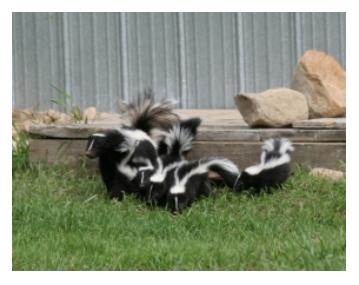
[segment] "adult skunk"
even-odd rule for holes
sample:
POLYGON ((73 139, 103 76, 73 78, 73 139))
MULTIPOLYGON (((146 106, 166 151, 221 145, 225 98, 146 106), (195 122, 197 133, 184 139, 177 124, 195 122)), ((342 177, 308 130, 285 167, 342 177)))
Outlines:
POLYGON ((113 130, 102 133, 93 133, 88 139, 86 150, 86 155, 90 158, 99 158, 99 167, 102 179, 111 198, 116 198, 122 201, 124 193, 139 193, 139 187, 136 178, 140 167, 147 167, 147 169, 153 169, 157 168, 157 155, 156 146, 153 141, 149 138, 147 134, 139 130, 124 129, 113 130))
POLYGON ((245 189, 254 188, 257 193, 262 189, 280 186, 288 178, 290 171, 291 154, 294 150, 294 148, 289 140, 285 138, 273 138, 264 142, 259 164, 246 168, 240 175, 234 185, 235 190, 240 191, 245 189))
POLYGON ((130 122, 129 126, 125 126, 114 130, 102 133, 95 133, 88 138, 86 154, 89 158, 99 158, 99 166, 101 175, 111 198, 115 198, 122 199, 124 193, 136 193, 140 195, 139 186, 140 181, 138 175, 139 171, 157 169, 157 144, 155 140, 159 140, 163 138, 163 133, 170 128, 171 124, 178 121, 178 116, 172 112, 172 102, 165 100, 159 103, 154 103, 153 98, 153 93, 150 91, 145 91, 143 100, 135 104, 122 103, 122 108, 127 107, 126 111, 130 122))

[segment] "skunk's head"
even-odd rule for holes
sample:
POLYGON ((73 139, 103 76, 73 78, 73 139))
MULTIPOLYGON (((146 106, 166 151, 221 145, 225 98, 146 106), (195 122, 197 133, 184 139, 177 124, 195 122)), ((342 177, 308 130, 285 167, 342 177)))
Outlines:
MULTIPOLYGON (((147 152, 152 151, 152 153, 156 153, 156 146, 154 142, 143 132, 139 130, 135 130, 124 128, 109 131, 101 133, 95 133, 89 136, 87 145, 86 150, 86 155, 90 158, 95 158, 104 155, 110 156, 111 158, 119 160, 122 157, 126 156, 129 152, 133 152, 132 157, 135 157, 137 147, 145 145, 146 146, 150 145, 150 147, 145 148, 147 152)), ((143 148, 139 147, 139 157, 143 148)))
POLYGON ((269 139, 264 142, 262 148, 261 163, 267 162, 274 159, 279 159, 279 158, 287 155, 290 156, 290 155, 294 150, 294 148, 291 142, 286 138, 271 138, 273 139, 269 139))
POLYGON ((127 148, 125 147, 126 141, 125 137, 121 133, 117 131, 108 131, 101 133, 95 133, 89 136, 86 149, 86 156, 92 159, 100 156, 107 152, 117 151, 120 152, 126 152, 127 148), (121 151, 121 146, 123 146, 121 151))
POLYGON ((165 135, 164 140, 160 141, 158 149, 160 155, 167 155, 178 156, 182 158, 192 149, 192 143, 197 133, 197 130, 201 122, 201 118, 193 118, 181 121, 179 124, 173 125, 165 135))

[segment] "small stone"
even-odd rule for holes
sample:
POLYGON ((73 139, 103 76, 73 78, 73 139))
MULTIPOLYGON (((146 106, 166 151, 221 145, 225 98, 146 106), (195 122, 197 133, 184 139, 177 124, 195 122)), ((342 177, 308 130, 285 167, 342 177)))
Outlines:
POLYGON ((237 107, 247 124, 252 127, 258 126, 279 127, 287 126, 295 121, 308 119, 308 108, 305 96, 297 91, 286 88, 279 88, 275 89, 270 89, 260 93, 242 94, 235 96, 235 100, 237 107))
POLYGON ((26 131, 27 132, 29 132, 31 124, 32 124, 31 120, 27 120, 23 122, 22 125, 22 129, 26 131))
POLYGON ((341 171, 334 170, 325 168, 314 168, 310 171, 310 175, 317 177, 320 177, 328 179, 334 181, 338 181, 344 179, 344 173, 341 171))
POLYGON ((82 114, 83 120, 94 120, 96 116, 96 108, 94 107, 90 107, 86 108, 83 112, 83 116, 82 114))
POLYGON ((346 72, 335 59, 326 53, 314 50, 309 50, 301 58, 296 68, 294 76, 291 83, 291 88, 303 93, 306 97, 308 102, 310 118, 333 117, 345 116, 346 110, 346 72))
POLYGON ((58 120, 60 118, 61 114, 60 112, 52 109, 51 109, 47 111, 47 115, 54 121, 58 120))
POLYGON ((59 118, 55 121, 55 124, 65 124, 71 122, 72 119, 70 115, 63 113, 61 113, 59 118))

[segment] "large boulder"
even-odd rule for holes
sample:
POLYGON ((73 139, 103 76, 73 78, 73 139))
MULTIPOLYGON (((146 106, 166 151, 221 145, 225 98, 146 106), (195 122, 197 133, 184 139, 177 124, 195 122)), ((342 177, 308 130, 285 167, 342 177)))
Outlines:
POLYGON ((346 111, 346 73, 337 61, 326 53, 313 50, 309 50, 301 58, 296 68, 294 76, 291 83, 291 88, 301 92, 306 96, 308 102, 310 118, 329 117, 335 117, 344 116, 346 111))
POLYGON ((235 96, 235 100, 237 107, 247 124, 252 127, 258 126, 279 127, 287 126, 294 122, 294 121, 308 119, 308 105, 305 96, 300 92, 286 88, 279 88, 277 89, 270 89, 260 93, 242 94, 235 96))

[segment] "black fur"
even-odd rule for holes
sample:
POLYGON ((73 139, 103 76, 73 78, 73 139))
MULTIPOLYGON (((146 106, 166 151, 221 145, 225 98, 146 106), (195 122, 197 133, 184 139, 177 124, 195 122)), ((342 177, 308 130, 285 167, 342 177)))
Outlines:
POLYGON ((148 141, 144 140, 140 141, 136 141, 134 145, 128 145, 128 138, 119 130, 114 130, 100 134, 91 135, 88 140, 86 155, 90 158, 98 157, 100 173, 103 181, 111 198, 116 198, 122 201, 124 193, 134 193, 141 196, 140 187, 138 177, 138 171, 141 167, 145 167, 143 160, 144 157, 154 169, 157 167, 157 155, 155 147, 148 141), (130 177, 124 173, 120 172, 118 167, 124 159, 128 159, 127 167, 135 173, 134 177, 130 177))
POLYGON ((235 189, 239 191, 247 189, 254 189, 254 193, 258 193, 264 189, 268 190, 271 188, 275 188, 280 186, 288 179, 290 172, 290 168, 291 154, 294 150, 290 141, 284 138, 274 138, 276 139, 267 140, 264 144, 262 148, 261 161, 259 165, 262 165, 262 169, 257 173, 251 174, 248 167, 243 171, 235 184, 235 189), (274 162, 279 162, 274 166, 270 167, 274 162))

